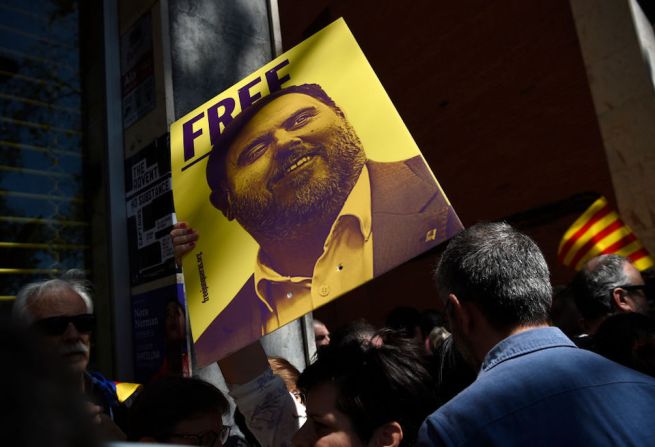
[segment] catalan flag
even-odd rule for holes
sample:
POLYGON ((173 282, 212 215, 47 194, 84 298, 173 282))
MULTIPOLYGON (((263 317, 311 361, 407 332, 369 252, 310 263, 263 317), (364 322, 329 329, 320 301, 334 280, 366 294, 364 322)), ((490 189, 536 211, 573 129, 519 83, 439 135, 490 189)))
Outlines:
POLYGON ((628 258, 637 269, 643 271, 653 266, 654 262, 647 251, 628 226, 623 222, 618 214, 609 206, 606 198, 600 197, 578 218, 566 232, 560 243, 558 251, 558 260, 565 265, 580 270, 590 258, 604 254, 617 254, 628 258))

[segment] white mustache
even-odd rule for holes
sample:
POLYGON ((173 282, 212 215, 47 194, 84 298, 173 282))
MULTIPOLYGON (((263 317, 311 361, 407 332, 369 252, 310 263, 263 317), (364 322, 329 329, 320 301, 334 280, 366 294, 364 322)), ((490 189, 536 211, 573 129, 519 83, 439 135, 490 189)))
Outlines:
POLYGON ((81 341, 77 341, 77 342, 64 345, 59 347, 58 351, 61 356, 73 354, 82 354, 89 355, 89 347, 81 341))

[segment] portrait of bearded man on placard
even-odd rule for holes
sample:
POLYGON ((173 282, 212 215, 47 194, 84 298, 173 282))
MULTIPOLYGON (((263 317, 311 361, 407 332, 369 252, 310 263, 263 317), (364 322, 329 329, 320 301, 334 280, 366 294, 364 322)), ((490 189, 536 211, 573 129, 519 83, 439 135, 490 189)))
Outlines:
POLYGON ((251 341, 287 323, 423 252, 462 229, 459 219, 443 194, 421 155, 397 162, 378 162, 368 159, 360 139, 344 113, 318 84, 304 84, 281 89, 263 98, 239 114, 226 128, 209 156, 205 171, 212 205, 230 220, 236 220, 259 245, 253 274, 226 308, 196 341, 197 352, 212 352, 212 340, 229 337, 251 341), (251 321, 250 325, 235 325, 246 320, 251 321))

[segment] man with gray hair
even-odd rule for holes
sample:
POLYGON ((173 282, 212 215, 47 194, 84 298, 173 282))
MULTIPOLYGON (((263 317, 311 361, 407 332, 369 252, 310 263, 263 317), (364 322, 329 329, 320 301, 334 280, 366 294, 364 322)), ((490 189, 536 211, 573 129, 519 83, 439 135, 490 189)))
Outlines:
POLYGON ((588 261, 582 270, 577 273, 571 284, 571 288, 574 294, 576 305, 582 317, 582 325, 587 335, 593 335, 604 320, 612 314, 617 313, 635 312, 648 315, 649 311, 649 306, 645 283, 640 273, 630 262, 627 258, 614 254, 608 254, 595 257, 588 261))
POLYGON ((558 328, 548 326, 552 292, 548 268, 541 251, 530 238, 504 223, 488 223, 473 226, 455 236, 444 251, 435 273, 439 300, 443 306, 457 347, 469 362, 479 369, 478 377, 472 384, 427 418, 420 431, 418 446, 447 446, 482 445, 489 446, 550 445, 567 446, 652 445, 655 429, 651 419, 655 409, 655 380, 575 346, 558 328))
POLYGON ((69 270, 59 278, 36 282, 25 285, 18 293, 12 309, 12 317, 16 322, 34 330, 39 334, 44 346, 59 355, 70 373, 71 377, 91 403, 88 407, 98 422, 103 422, 103 413, 113 419, 119 407, 115 384, 96 372, 87 371, 90 355, 90 337, 95 325, 95 318, 93 312, 93 303, 90 296, 90 284, 83 279, 83 273, 78 270, 69 270))

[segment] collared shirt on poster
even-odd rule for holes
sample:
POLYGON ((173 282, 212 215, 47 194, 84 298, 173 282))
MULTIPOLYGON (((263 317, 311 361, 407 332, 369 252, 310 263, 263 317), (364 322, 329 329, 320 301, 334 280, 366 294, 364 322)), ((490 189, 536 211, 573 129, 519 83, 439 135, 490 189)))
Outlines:
POLYGON ((258 254, 254 272, 257 295, 271 312, 271 316, 266 321, 266 331, 272 330, 328 302, 342 294, 373 278, 373 243, 371 231, 371 191, 368 171, 365 166, 335 221, 326 240, 323 252, 315 264, 312 277, 292 276, 282 276, 267 264, 261 251, 258 254))

